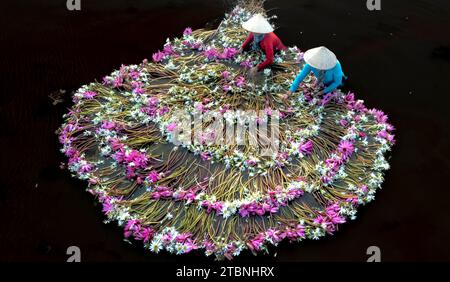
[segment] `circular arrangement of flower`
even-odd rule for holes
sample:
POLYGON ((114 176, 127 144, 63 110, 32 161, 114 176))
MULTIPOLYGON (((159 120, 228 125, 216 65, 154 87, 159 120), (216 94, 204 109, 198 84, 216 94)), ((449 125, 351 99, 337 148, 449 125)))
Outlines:
POLYGON ((166 42, 162 50, 154 54, 151 62, 146 60, 138 65, 125 65, 104 78, 102 83, 91 83, 80 88, 73 96, 74 105, 64 117, 66 121, 58 131, 63 153, 68 157, 68 167, 75 177, 88 181, 88 189, 103 205, 103 210, 109 221, 116 221, 123 227, 125 238, 143 242, 144 247, 155 253, 165 250, 179 255, 199 249, 220 259, 238 256, 243 251, 266 252, 269 245, 276 245, 283 240, 294 242, 319 238, 337 231, 339 225, 356 217, 357 207, 373 200, 383 181, 383 171, 390 168, 384 156, 394 143, 393 128, 382 111, 368 108, 351 93, 344 94, 339 89, 325 95, 315 95, 316 77, 308 76, 297 92, 287 98, 283 95, 304 64, 302 52, 296 47, 289 48, 275 55, 274 65, 255 77, 247 75, 248 69, 265 59, 261 52, 236 52, 248 34, 240 25, 257 12, 264 13, 263 7, 240 5, 228 14, 216 30, 185 30, 182 36, 166 42))

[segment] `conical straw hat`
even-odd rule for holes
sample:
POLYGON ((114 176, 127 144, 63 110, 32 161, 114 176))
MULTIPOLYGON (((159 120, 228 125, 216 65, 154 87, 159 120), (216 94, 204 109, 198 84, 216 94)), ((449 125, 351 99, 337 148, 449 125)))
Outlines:
POLYGON ((309 50, 305 52, 304 57, 305 62, 312 66, 313 67, 320 70, 326 70, 331 69, 336 66, 337 62, 337 59, 335 54, 327 48, 323 46, 315 48, 309 50))
POLYGON ((259 14, 255 14, 254 16, 247 21, 242 24, 242 27, 247 30, 251 32, 256 33, 266 34, 274 31, 273 27, 271 25, 263 15, 259 14))

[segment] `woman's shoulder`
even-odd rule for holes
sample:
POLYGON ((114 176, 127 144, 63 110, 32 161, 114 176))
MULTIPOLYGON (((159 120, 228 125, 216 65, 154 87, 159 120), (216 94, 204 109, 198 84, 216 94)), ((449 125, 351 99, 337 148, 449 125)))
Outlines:
POLYGON ((277 35, 273 32, 272 32, 265 34, 264 38, 266 39, 275 40, 279 39, 277 35))

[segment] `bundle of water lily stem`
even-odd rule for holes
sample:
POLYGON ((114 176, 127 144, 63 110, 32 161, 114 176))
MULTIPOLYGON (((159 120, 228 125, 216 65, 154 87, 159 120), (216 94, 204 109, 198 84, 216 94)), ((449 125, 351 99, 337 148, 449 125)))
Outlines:
POLYGON ((248 75, 248 70, 264 59, 264 54, 257 52, 236 52, 248 34, 240 25, 256 13, 265 13, 261 1, 246 1, 237 5, 214 30, 193 30, 187 27, 180 38, 169 39, 161 50, 138 65, 124 65, 98 82, 82 86, 73 96, 74 103, 59 131, 59 138, 73 176, 87 181, 89 191, 101 202, 108 222, 116 220, 123 229, 127 241, 141 241, 146 249, 156 253, 164 250, 178 255, 200 250, 219 259, 236 257, 244 250, 268 252, 270 246, 285 240, 293 242, 319 238, 335 232, 341 224, 356 217, 357 207, 373 200, 383 181, 383 173, 389 166, 384 156, 394 143, 393 128, 382 111, 365 107, 363 101, 355 99, 355 94, 337 91, 324 95, 316 95, 316 79, 309 76, 297 92, 286 98, 284 94, 303 65, 303 53, 298 47, 292 47, 276 55, 274 65, 255 77, 248 75))

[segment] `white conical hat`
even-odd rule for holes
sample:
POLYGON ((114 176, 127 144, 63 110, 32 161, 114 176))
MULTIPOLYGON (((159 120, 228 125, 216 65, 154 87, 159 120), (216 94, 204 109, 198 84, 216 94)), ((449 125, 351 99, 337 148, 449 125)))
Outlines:
POLYGON ((335 67, 337 63, 337 59, 335 54, 327 48, 323 46, 315 48, 309 50, 305 52, 304 57, 305 62, 312 66, 313 67, 320 70, 326 70, 331 69, 335 67))
POLYGON ((263 15, 259 14, 255 14, 254 16, 247 21, 242 24, 242 27, 247 30, 251 32, 265 34, 275 31, 271 25, 268 21, 263 15))

